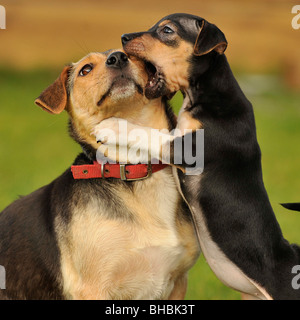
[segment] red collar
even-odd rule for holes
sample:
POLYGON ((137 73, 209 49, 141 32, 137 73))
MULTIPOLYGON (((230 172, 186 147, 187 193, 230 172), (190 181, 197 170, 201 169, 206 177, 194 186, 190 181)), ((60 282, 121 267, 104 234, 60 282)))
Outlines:
POLYGON ((93 164, 81 165, 75 165, 71 166, 71 169, 74 179, 80 179, 103 178, 116 178, 127 181, 142 180, 150 177, 153 173, 163 169, 169 165, 160 163, 158 164, 109 164, 107 163, 103 165, 98 163, 96 160, 93 164))

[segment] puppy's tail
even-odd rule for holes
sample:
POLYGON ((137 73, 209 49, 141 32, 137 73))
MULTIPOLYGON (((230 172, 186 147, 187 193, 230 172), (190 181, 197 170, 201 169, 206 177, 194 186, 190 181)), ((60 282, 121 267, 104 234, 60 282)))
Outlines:
POLYGON ((295 211, 300 211, 300 203, 285 203, 281 204, 284 208, 295 211))

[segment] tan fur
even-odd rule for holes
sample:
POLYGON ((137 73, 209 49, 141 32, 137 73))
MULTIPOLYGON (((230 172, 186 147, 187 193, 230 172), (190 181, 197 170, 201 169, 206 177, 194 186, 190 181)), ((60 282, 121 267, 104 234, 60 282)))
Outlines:
POLYGON ((183 132, 185 128, 186 129, 193 130, 197 130, 203 128, 203 127, 202 123, 192 117, 190 112, 185 110, 182 110, 182 112, 180 112, 178 119, 177 128, 183 132))
POLYGON ((174 288, 169 297, 169 300, 183 300, 185 296, 187 290, 187 286, 188 282, 186 275, 181 276, 183 277, 178 278, 175 284, 174 288))
MULTIPOLYGON (((124 203, 124 211, 130 212, 132 218, 109 218, 115 214, 102 205, 102 199, 95 196, 87 202, 81 200, 80 189, 72 205, 72 215, 70 223, 66 225, 59 217, 54 224, 58 235, 58 243, 61 253, 62 286, 65 296, 70 299, 166 299, 170 296, 184 298, 187 272, 195 262, 199 254, 199 248, 191 221, 183 216, 180 197, 170 168, 165 168, 146 180, 135 182, 132 189, 119 184, 114 187, 115 196, 124 203)), ((69 93, 66 108, 77 133, 81 139, 95 148, 99 147, 91 133, 96 124, 112 116, 123 118, 141 126, 148 126, 159 129, 168 128, 168 122, 161 99, 149 100, 125 83, 118 85, 99 107, 97 103, 110 86, 116 75, 104 65, 108 55, 98 53, 93 53, 69 67, 67 87, 69 93), (86 63, 93 63, 94 67, 93 71, 85 77, 78 77, 79 72, 86 63), (128 94, 123 92, 124 88, 132 93, 128 94)), ((147 79, 141 62, 130 60, 129 75, 144 89, 147 79)))
POLYGON ((180 200, 176 191, 169 167, 166 171, 159 172, 149 180, 137 182, 134 192, 121 188, 116 191, 133 214, 134 221, 127 221, 111 220, 103 217, 96 202, 101 200, 95 199, 95 205, 84 205, 74 208, 72 221, 69 230, 60 238, 60 246, 62 253, 62 265, 65 293, 74 299, 167 299, 176 284, 182 277, 186 277, 186 272, 194 263, 199 250, 191 223, 184 220, 179 221, 175 214, 180 200))
MULTIPOLYGON (((115 95, 121 94, 117 91, 124 91, 124 87, 116 88, 110 96, 106 98, 103 104, 99 107, 97 103, 101 97, 109 88, 114 79, 114 75, 109 69, 105 67, 105 62, 107 58, 104 54, 98 53, 92 53, 75 64, 73 64, 72 71, 69 82, 71 91, 69 104, 69 111, 77 132, 79 136, 96 149, 98 146, 94 136, 91 136, 91 133, 96 124, 107 118, 114 116, 123 117, 126 119, 131 120, 135 118, 137 114, 141 114, 142 110, 149 115, 149 111, 147 107, 150 103, 145 97, 139 94, 135 90, 131 96, 120 100, 115 98, 115 95), (79 71, 84 65, 90 63, 94 63, 94 68, 90 77, 76 77, 79 71), (134 105, 134 110, 131 109, 134 105)), ((130 61, 130 74, 143 88, 147 80, 147 76, 140 71, 142 68, 142 63, 137 61, 134 62, 130 61)), ((154 101, 153 106, 155 111, 159 113, 158 108, 162 112, 159 101, 154 101)), ((144 121, 149 119, 148 115, 143 115, 144 121)), ((127 90, 133 90, 130 83, 127 88, 127 90)))
POLYGON ((168 24, 169 23, 173 23, 169 20, 166 20, 162 21, 159 25, 159 27, 162 27, 168 24))
POLYGON ((251 295, 243 293, 241 293, 241 300, 261 300, 251 295))
MULTIPOLYGON (((170 92, 175 92, 188 87, 188 73, 189 61, 184 57, 188 57, 192 55, 194 49, 192 45, 180 40, 178 36, 174 34, 175 39, 179 41, 179 46, 175 48, 173 47, 168 47, 158 40, 145 33, 144 35, 138 38, 131 40, 126 47, 126 52, 130 54, 137 55, 139 58, 147 60, 155 64, 158 70, 162 70, 165 76, 166 84, 170 92)), ((162 28, 167 23, 163 23, 161 27, 162 28)), ((175 25, 173 28, 176 29, 175 25)))
MULTIPOLYGON (((147 60, 153 63, 157 67, 158 71, 162 71, 169 92, 176 92, 180 90, 185 91, 189 87, 188 78, 189 66, 190 64, 189 59, 194 53, 194 47, 192 44, 182 40, 176 33, 177 27, 170 20, 165 20, 160 24, 159 28, 162 28, 167 25, 171 26, 174 31, 173 39, 179 43, 178 47, 167 46, 157 39, 148 34, 143 35, 130 41, 126 46, 126 53, 137 56, 138 58, 147 60)), ((188 112, 181 112, 178 118, 178 128, 195 130, 201 128, 201 123, 191 117, 188 112)))

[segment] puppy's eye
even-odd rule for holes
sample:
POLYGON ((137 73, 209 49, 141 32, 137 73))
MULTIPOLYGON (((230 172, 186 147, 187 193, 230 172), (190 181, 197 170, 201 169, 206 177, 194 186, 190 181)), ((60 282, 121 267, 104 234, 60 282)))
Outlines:
POLYGON ((171 27, 165 26, 162 31, 167 34, 170 34, 175 32, 170 28, 171 27))
POLYGON ((85 76, 90 73, 93 69, 93 65, 89 64, 87 64, 80 70, 79 75, 80 76, 85 76))

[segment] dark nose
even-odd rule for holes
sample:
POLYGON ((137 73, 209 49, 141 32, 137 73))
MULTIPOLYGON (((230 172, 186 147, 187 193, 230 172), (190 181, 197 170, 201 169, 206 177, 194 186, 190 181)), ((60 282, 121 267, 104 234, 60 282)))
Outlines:
POLYGON ((148 32, 140 32, 136 33, 131 33, 123 34, 121 37, 122 45, 124 46, 130 42, 130 41, 143 36, 143 35, 148 32))
POLYGON ((109 67, 114 68, 120 68, 125 67, 128 63, 128 58, 126 54, 122 52, 115 52, 111 54, 110 54, 106 61, 106 65, 109 67))
POLYGON ((131 40, 131 38, 130 34, 123 34, 121 37, 122 44, 125 45, 131 40))

